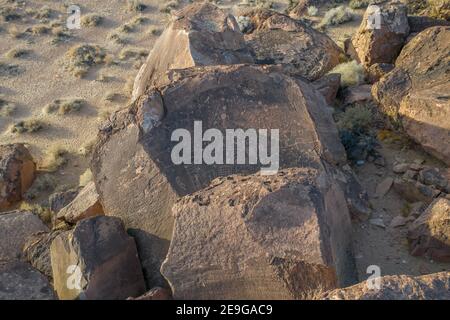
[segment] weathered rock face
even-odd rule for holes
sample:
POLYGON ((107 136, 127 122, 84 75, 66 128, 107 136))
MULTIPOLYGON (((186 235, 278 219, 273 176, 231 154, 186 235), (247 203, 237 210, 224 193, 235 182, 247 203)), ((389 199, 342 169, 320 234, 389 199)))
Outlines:
POLYGON ((73 201, 59 211, 57 215, 57 219, 62 219, 70 223, 75 223, 83 219, 95 216, 104 214, 103 208, 99 200, 99 196, 96 190, 95 183, 90 181, 79 193, 73 201))
POLYGON ((332 74, 328 74, 321 78, 313 82, 313 86, 324 96, 328 104, 332 106, 333 105, 337 95, 340 86, 341 78, 340 74, 330 73, 332 74))
MULTIPOLYGON (((129 109, 115 114, 100 132, 99 141, 93 152, 92 171, 105 213, 122 218, 131 235, 135 235, 148 286, 160 286, 165 282, 157 276, 160 264, 165 257, 172 234, 173 219, 171 208, 177 197, 191 193, 206 187, 213 178, 238 173, 254 173, 267 165, 247 164, 210 164, 175 165, 171 157, 173 147, 179 143, 170 140, 175 129, 185 129, 195 141, 199 134, 194 132, 194 121, 201 121, 203 132, 213 127, 225 135, 225 129, 279 129, 279 164, 281 168, 301 166, 319 166, 323 159, 334 164, 346 162, 345 150, 340 142, 331 113, 323 97, 307 82, 293 79, 271 67, 239 65, 195 68, 173 72, 169 75, 173 82, 168 86, 148 91, 129 109)), ((239 142, 233 141, 232 150, 239 142)))
POLYGON ((0 210, 10 207, 13 204, 21 200, 23 195, 31 185, 34 179, 36 166, 29 152, 23 144, 0 145, 0 210))
POLYGON ((168 255, 161 268, 162 273, 170 283, 174 299, 298 299, 307 291, 323 288, 328 289, 355 282, 354 263, 351 245, 351 223, 343 194, 340 188, 324 169, 296 168, 280 171, 277 175, 265 176, 258 174, 247 176, 230 176, 214 180, 208 188, 181 199, 174 205, 175 229, 168 255))
POLYGON ((430 204, 430 205, 414 222, 410 227, 408 231, 408 239, 410 243, 411 254, 415 256, 426 256, 437 261, 450 262, 450 200, 443 198, 438 198, 430 204))
POLYGON ((367 69, 367 78, 370 84, 371 82, 372 84, 377 82, 388 73, 394 69, 394 65, 393 64, 383 63, 376 63, 372 65, 367 69))
POLYGON ((433 27, 427 29, 416 36, 404 47, 395 64, 396 68, 389 73, 373 86, 372 93, 384 112, 397 120, 402 125, 409 136, 424 147, 427 151, 450 165, 450 141, 449 137, 450 127, 450 100, 447 95, 450 90, 450 27, 433 27))
POLYGON ((446 300, 450 299, 450 272, 442 272, 438 273, 417 277, 412 277, 403 275, 385 276, 380 278, 380 290, 375 290, 368 287, 366 282, 362 282, 354 286, 342 289, 338 289, 325 293, 323 297, 324 300, 446 300))
POLYGON ((0 300, 52 300, 57 299, 46 277, 26 263, 17 261, 4 264, 0 264, 0 300))
POLYGON ((428 28, 438 26, 450 26, 450 21, 439 19, 435 19, 425 16, 408 16, 408 23, 410 27, 410 32, 413 33, 418 33, 423 31, 428 28))
POLYGON ((269 64, 281 64, 286 73, 297 76, 302 76, 310 80, 315 80, 323 76, 329 71, 339 64, 339 57, 341 51, 331 38, 300 21, 292 19, 285 15, 269 10, 258 9, 247 12, 243 12, 243 16, 248 17, 252 25, 251 31, 245 34, 245 39, 251 48, 256 63, 269 64))
POLYGON ((420 201, 429 204, 440 194, 439 190, 435 189, 434 187, 423 184, 411 178, 401 177, 394 180, 393 188, 397 192, 406 200, 411 202, 415 202, 420 201))
POLYGON ((35 268, 46 276, 50 279, 53 277, 51 263, 50 251, 50 247, 52 242, 62 231, 56 230, 58 231, 46 232, 38 233, 28 237, 23 248, 23 251, 27 261, 35 268))
POLYGON ((145 292, 145 284, 134 240, 126 232, 119 218, 99 216, 80 221, 73 230, 65 232, 57 236, 53 241, 50 248, 51 254, 51 261, 55 289, 60 299, 87 299, 91 300, 110 299, 125 299, 129 297, 135 297, 145 292))
POLYGON ((44 224, 37 216, 30 212, 24 211, 14 211, 0 214, 0 262, 4 262, 18 260, 23 258, 22 250, 27 238, 36 233, 43 232, 47 232, 48 228, 44 224))
POLYGON ((376 63, 392 63, 398 55, 402 48, 405 40, 409 33, 409 28, 407 16, 407 9, 403 4, 395 3, 388 3, 375 6, 369 6, 366 11, 359 29, 352 38, 352 43, 360 62, 367 68, 376 63), (379 16, 380 27, 373 27, 372 21, 376 22, 375 16, 379 16))
POLYGON ((178 12, 171 23, 156 42, 145 63, 141 68, 135 80, 132 96, 133 101, 146 91, 145 90, 160 81, 164 82, 165 72, 172 69, 181 69, 195 66, 218 65, 245 63, 252 63, 253 61, 235 18, 208 2, 200 2, 188 6, 178 12))
POLYGON ((347 105, 356 103, 360 102, 364 102, 372 100, 371 89, 371 85, 370 85, 364 84, 366 85, 360 85, 350 86, 345 89, 342 93, 343 97, 343 101, 344 105, 347 105))
POLYGON ((57 213, 75 199, 79 192, 79 190, 77 189, 73 189, 67 191, 59 192, 52 194, 49 198, 49 205, 52 212, 57 213))

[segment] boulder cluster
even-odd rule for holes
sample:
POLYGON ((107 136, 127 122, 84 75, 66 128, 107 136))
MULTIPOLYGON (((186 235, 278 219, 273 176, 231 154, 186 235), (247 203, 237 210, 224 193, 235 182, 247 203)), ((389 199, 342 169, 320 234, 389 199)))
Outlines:
MULTIPOLYGON (((0 299, 221 299, 303 299, 313 292, 325 292, 323 299, 450 299, 449 272, 418 277, 394 276, 382 278, 383 285, 377 293, 368 292, 365 283, 358 283, 352 244, 352 220, 367 220, 371 214, 369 199, 349 165, 333 116, 332 105, 339 89, 340 75, 328 73, 338 64, 344 52, 327 36, 301 21, 270 10, 258 9, 242 12, 240 18, 248 23, 242 31, 234 16, 209 3, 193 3, 178 12, 158 40, 138 74, 129 106, 115 113, 100 128, 91 163, 93 181, 80 190, 54 194, 50 200, 53 214, 50 228, 31 212, 17 210, 0 213, 0 299), (194 121, 201 121, 205 129, 279 129, 279 172, 263 176, 258 165, 228 164, 209 164, 175 165, 171 158, 173 131, 182 127, 194 136, 194 121)), ((375 85, 348 91, 347 98, 358 101, 374 97, 383 111, 397 121, 407 134, 431 154, 450 164, 449 26, 433 26, 420 31, 410 26, 405 7, 397 3, 382 6, 382 29, 368 31, 364 22, 345 50, 362 64, 375 85), (410 39, 411 29, 419 33, 410 39)), ((450 182, 448 173, 436 168, 400 163, 393 168, 398 177, 388 183, 413 201, 423 205, 407 234, 412 254, 430 257, 438 261, 450 261, 450 182)), ((0 210, 8 209, 21 200, 34 179, 36 166, 29 152, 22 144, 0 146, 0 210)))

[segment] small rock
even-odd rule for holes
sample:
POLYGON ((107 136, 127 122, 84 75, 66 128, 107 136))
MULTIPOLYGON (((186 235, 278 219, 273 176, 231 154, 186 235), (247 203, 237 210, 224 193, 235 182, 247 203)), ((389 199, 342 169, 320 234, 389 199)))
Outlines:
POLYGON ((398 174, 402 174, 406 172, 408 170, 409 166, 409 164, 405 163, 400 163, 393 166, 393 172, 398 174))
POLYGON ((376 196, 380 198, 386 195, 390 189, 393 183, 394 179, 391 177, 387 177, 381 182, 380 182, 376 188, 376 196))
POLYGON ((407 221, 403 216, 397 216, 393 218, 390 224, 391 229, 392 228, 395 228, 406 225, 407 221))
POLYGON ((423 169, 423 166, 421 164, 413 163, 412 163, 409 168, 412 170, 417 171, 419 171, 423 169))
POLYGON ((409 179, 413 180, 417 179, 418 175, 418 172, 413 170, 408 170, 404 173, 403 178, 405 179, 409 179))
POLYGON ((366 85, 351 86, 347 88, 343 91, 344 101, 344 105, 348 105, 353 104, 359 102, 369 101, 372 100, 371 87, 371 85, 370 85, 364 84, 366 85))
POLYGON ((444 191, 448 184, 448 181, 444 174, 440 172, 441 171, 437 168, 426 168, 421 171, 420 171, 418 179, 420 182, 426 185, 430 185, 434 186, 439 189, 444 191))
POLYGON ((61 209, 68 205, 77 195, 79 191, 78 189, 74 189, 74 190, 65 191, 52 194, 49 198, 49 202, 50 208, 54 213, 58 213, 61 209))
POLYGON ((386 228, 386 225, 385 225, 383 220, 380 218, 374 218, 369 220, 370 224, 383 228, 386 228))
POLYGON ((393 186, 394 190, 402 196, 405 200, 412 202, 416 202, 420 201, 429 204, 438 196, 440 192, 434 188, 429 186, 424 185, 417 181, 411 179, 395 178, 393 186))
POLYGON ((385 157, 380 156, 376 158, 374 162, 374 164, 381 167, 385 167, 386 163, 385 159, 383 158, 385 157))

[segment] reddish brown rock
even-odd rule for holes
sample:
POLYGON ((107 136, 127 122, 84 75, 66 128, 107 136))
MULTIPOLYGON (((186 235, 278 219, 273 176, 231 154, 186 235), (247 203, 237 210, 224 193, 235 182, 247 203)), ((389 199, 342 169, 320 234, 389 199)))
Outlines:
POLYGON ((413 223, 410 227, 408 233, 408 239, 410 244, 411 254, 415 256, 424 256, 437 261, 450 262, 450 200, 441 197, 433 201, 429 206, 413 223))
POLYGON ((419 182, 412 179, 396 178, 393 185, 394 190, 399 193, 402 197, 408 201, 412 202, 416 202, 420 201, 429 204, 441 193, 436 189, 430 186, 425 185, 419 182))
POLYGON ((280 64, 286 73, 296 76, 301 76, 311 80, 316 80, 323 76, 329 71, 339 64, 339 56, 342 50, 327 35, 315 30, 299 20, 295 20, 285 15, 270 10, 256 9, 248 12, 244 12, 243 16, 248 17, 252 23, 253 27, 249 33, 245 34, 245 39, 250 47, 256 63, 269 64, 280 64))
POLYGON ((409 27, 407 17, 407 9, 403 4, 395 3, 387 3, 368 7, 364 15, 363 20, 357 32, 352 38, 352 43, 361 64, 367 68, 376 63, 393 63, 400 52, 409 33, 409 27), (370 18, 376 15, 379 11, 380 21, 380 28, 376 27, 371 27, 371 22, 370 18), (380 8, 378 12, 376 8, 380 8))
POLYGON ((340 74, 336 74, 332 73, 333 74, 328 74, 321 78, 313 82, 313 86, 324 96, 328 104, 332 106, 334 103, 340 86, 341 78, 340 74))
POLYGON ((181 69, 195 66, 218 65, 245 63, 252 63, 253 61, 234 17, 208 2, 196 2, 177 12, 172 21, 156 42, 146 61, 142 66, 135 80, 132 96, 132 100, 137 99, 148 88, 158 82, 165 82, 165 72, 174 69, 181 69))
POLYGON ((61 209, 57 215, 57 219, 62 219, 70 223, 75 223, 83 219, 95 216, 104 214, 103 208, 99 200, 99 196, 96 190, 95 183, 93 182, 89 182, 68 205, 61 209))
POLYGON ((60 299, 69 300, 75 299, 100 300, 106 299, 108 300, 125 299, 129 297, 136 297, 145 292, 145 284, 134 240, 126 232, 120 219, 113 217, 98 216, 80 221, 72 231, 63 232, 54 239, 50 248, 52 270, 55 289, 60 299))
POLYGON ((376 63, 372 65, 367 69, 367 78, 370 84, 371 82, 372 84, 377 82, 383 77, 395 68, 393 64, 385 63, 376 63))
POLYGON ((280 171, 277 175, 265 176, 257 174, 249 176, 231 176, 214 180, 209 187, 194 194, 183 198, 174 206, 175 224, 174 234, 167 257, 160 270, 171 286, 174 299, 298 299, 308 292, 351 284, 356 280, 351 244, 351 223, 343 193, 335 181, 325 171, 308 168, 297 168, 280 171))
POLYGON ((23 144, 0 145, 0 210, 10 207, 15 203, 21 200, 23 195, 31 185, 35 177, 35 171, 36 167, 32 157, 29 152, 23 144))
POLYGON ((404 275, 384 276, 379 279, 380 285, 379 289, 369 287, 365 281, 353 286, 346 288, 333 290, 324 294, 322 299, 327 300, 450 300, 450 272, 441 272, 418 277, 413 277, 404 275))
POLYGON ((235 65, 184 69, 171 72, 170 77, 173 81, 170 85, 147 91, 131 107, 113 115, 100 131, 99 140, 93 153, 92 172, 106 214, 120 217, 124 222, 130 234, 136 238, 141 259, 149 287, 164 286, 164 281, 159 274, 159 267, 166 254, 172 234, 173 220, 171 209, 177 198, 204 188, 216 177, 239 173, 254 173, 265 167, 260 162, 254 165, 224 164, 175 165, 171 159, 172 148, 179 143, 170 139, 175 129, 185 128, 194 138, 194 121, 201 121, 203 130, 214 128, 225 134, 225 129, 279 129, 279 168, 303 166, 318 166, 324 161, 333 164, 342 164, 346 162, 345 151, 339 139, 338 134, 331 112, 322 95, 307 81, 295 80, 271 66, 255 66, 235 65))
POLYGON ((366 102, 372 100, 371 87, 371 85, 364 84, 366 85, 359 85, 347 87, 342 93, 344 98, 344 104, 347 105, 362 102, 366 102))

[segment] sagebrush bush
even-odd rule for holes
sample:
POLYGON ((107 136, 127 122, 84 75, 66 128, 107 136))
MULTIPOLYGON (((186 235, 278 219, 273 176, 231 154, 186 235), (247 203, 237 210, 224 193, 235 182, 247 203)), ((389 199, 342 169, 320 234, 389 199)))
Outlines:
POLYGON ((32 185, 24 195, 25 199, 30 200, 34 199, 40 195, 42 193, 47 192, 51 192, 55 189, 57 185, 57 181, 56 178, 49 174, 39 174, 34 181, 32 185))
POLYGON ((341 87, 344 88, 349 86, 362 84, 364 81, 365 75, 363 66, 359 64, 354 60, 353 61, 342 63, 333 68, 329 73, 337 73, 341 75, 341 87))
POLYGON ((9 116, 14 112, 15 108, 15 104, 12 103, 0 96, 0 117, 5 117, 9 116))
POLYGON ((46 170, 50 172, 54 172, 64 165, 68 162, 68 151, 63 147, 59 145, 54 145, 47 150, 43 161, 42 167, 46 170))
POLYGON ((358 105, 356 106, 348 107, 345 111, 338 115, 337 125, 340 130, 345 130, 357 132, 367 132, 370 127, 373 118, 371 110, 368 106, 358 105))
POLYGON ((37 119, 29 119, 25 120, 22 120, 15 123, 11 128, 11 132, 14 133, 20 133, 18 134, 27 133, 34 133, 43 129, 44 127, 44 123, 37 119))
POLYGON ((51 114, 55 113, 59 115, 63 115, 80 111, 82 107, 86 104, 86 101, 82 99, 57 99, 52 102, 44 107, 43 112, 46 114, 51 114))
POLYGON ((66 66, 67 70, 73 74, 74 76, 82 78, 88 71, 90 67, 98 64, 102 64, 105 62, 106 54, 103 48, 99 46, 95 45, 84 44, 80 44, 73 47, 69 49, 65 56, 66 58, 66 66))
POLYGON ((350 21, 354 19, 354 15, 353 11, 349 8, 345 6, 342 5, 335 8, 333 8, 326 12, 324 16, 319 25, 319 27, 323 27, 342 24, 350 21))
POLYGON ((318 13, 318 8, 314 6, 310 6, 307 8, 307 12, 308 16, 316 16, 318 13))
POLYGON ((104 19, 102 16, 95 14, 86 14, 88 15, 84 15, 81 19, 81 25, 87 27, 93 27, 98 26, 102 23, 104 19))

